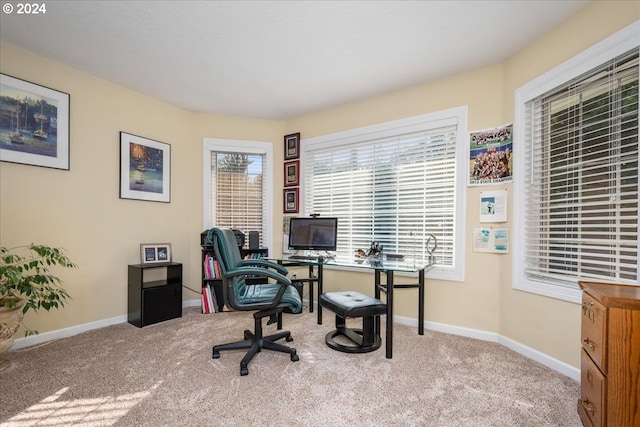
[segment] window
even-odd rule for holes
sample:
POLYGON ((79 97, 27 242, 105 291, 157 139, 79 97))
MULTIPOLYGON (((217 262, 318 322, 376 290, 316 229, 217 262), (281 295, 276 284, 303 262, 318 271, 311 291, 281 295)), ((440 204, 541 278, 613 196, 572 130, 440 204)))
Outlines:
POLYGON ((384 252, 400 253, 412 258, 424 259, 428 256, 425 242, 430 233, 438 239, 437 266, 431 276, 463 281, 464 249, 464 200, 466 164, 464 158, 467 107, 306 140, 302 143, 303 178, 302 207, 305 215, 315 214, 338 217, 338 255, 352 256, 356 249, 368 249, 372 241, 377 241, 384 246, 384 252))
POLYGON ((272 161, 272 146, 267 143, 205 139, 204 144, 204 229, 215 226, 237 228, 246 234, 250 231, 259 231, 261 247, 270 247, 271 243, 270 225, 272 221, 271 197, 272 191, 271 187, 272 177, 269 166, 272 161))
POLYGON ((625 32, 586 53, 559 69, 554 87, 545 88, 546 77, 519 90, 520 112, 518 126, 522 132, 515 156, 522 159, 515 172, 517 176, 515 242, 521 242, 516 249, 513 287, 577 302, 581 300, 577 282, 581 280, 599 280, 638 284, 638 80, 639 76, 637 30, 625 41, 625 32))

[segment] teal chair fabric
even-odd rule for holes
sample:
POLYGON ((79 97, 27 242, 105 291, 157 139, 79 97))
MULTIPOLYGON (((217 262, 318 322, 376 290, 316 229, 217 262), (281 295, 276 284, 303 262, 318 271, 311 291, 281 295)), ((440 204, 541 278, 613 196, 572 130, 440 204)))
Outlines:
POLYGON ((263 335, 262 319, 268 318, 267 324, 276 323, 279 330, 282 326, 282 314, 285 309, 294 313, 299 313, 303 307, 300 295, 286 276, 288 272, 282 265, 265 260, 255 259, 243 260, 233 231, 228 228, 213 228, 208 231, 208 238, 214 245, 214 251, 221 266, 225 305, 231 310, 244 311, 254 310, 254 331, 244 330, 244 340, 213 346, 212 353, 214 359, 220 358, 220 351, 226 350, 249 349, 240 363, 240 375, 247 375, 249 363, 256 354, 266 349, 289 354, 292 362, 299 361, 296 349, 276 342, 281 339, 293 340, 289 331, 281 331, 267 336, 263 335))
POLYGON ((302 309, 302 301, 298 292, 292 285, 290 279, 286 277, 287 269, 276 263, 259 259, 242 260, 235 235, 230 228, 212 228, 209 232, 209 238, 213 243, 222 269, 223 277, 224 299, 230 310, 257 310, 280 307, 287 308, 293 313, 299 313, 302 309), (247 284, 246 277, 251 277, 251 284, 247 284), (268 283, 268 279, 273 279, 277 283, 268 283), (259 279, 260 283, 256 284, 259 279))

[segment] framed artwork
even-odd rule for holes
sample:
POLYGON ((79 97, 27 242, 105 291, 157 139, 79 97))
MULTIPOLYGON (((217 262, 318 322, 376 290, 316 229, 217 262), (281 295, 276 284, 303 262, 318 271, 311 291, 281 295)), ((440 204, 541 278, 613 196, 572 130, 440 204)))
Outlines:
POLYGON ((0 161, 32 165, 65 170, 69 170, 69 161, 70 95, 59 91, 7 75, 0 74, 0 102, 2 110, 0 117, 0 161))
POLYGON ((293 133, 295 134, 285 135, 284 138, 284 145, 285 147, 284 160, 290 160, 299 158, 300 152, 300 133, 293 133))
POLYGON ((299 200, 299 188, 293 188, 291 189, 284 189, 283 202, 284 203, 283 210, 284 213, 298 213, 299 209, 298 210, 299 200))
POLYGON ((171 170, 170 145, 120 131, 120 198, 162 202, 170 202, 170 174, 171 170))
POLYGON ((294 161, 286 162, 284 164, 284 187, 293 186, 299 186, 299 167, 300 163, 299 159, 294 161))
POLYGON ((172 258, 171 249, 171 244, 167 243, 160 244, 141 244, 140 247, 141 264, 166 263, 171 262, 172 258))

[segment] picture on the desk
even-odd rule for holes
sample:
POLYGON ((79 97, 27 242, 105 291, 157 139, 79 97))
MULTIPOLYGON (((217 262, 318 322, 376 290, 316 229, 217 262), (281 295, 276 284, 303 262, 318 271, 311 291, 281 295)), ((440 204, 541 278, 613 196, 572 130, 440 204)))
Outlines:
POLYGON ((145 244, 140 244, 141 264, 166 263, 172 261, 171 256, 171 244, 167 243, 157 244, 145 244))

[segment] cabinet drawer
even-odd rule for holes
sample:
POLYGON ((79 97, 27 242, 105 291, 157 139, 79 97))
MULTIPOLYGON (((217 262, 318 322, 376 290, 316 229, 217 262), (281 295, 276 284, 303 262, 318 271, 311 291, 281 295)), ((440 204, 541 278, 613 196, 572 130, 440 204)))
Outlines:
POLYGON ((581 343, 583 348, 599 368, 606 374, 607 370, 606 356, 607 352, 606 346, 607 308, 601 303, 585 292, 582 299, 581 343))
POLYGON ((584 349, 581 353, 581 396, 578 402, 579 412, 587 417, 593 426, 602 426, 607 415, 603 413, 604 407, 604 402, 606 402, 606 380, 604 376, 590 358, 584 349))

